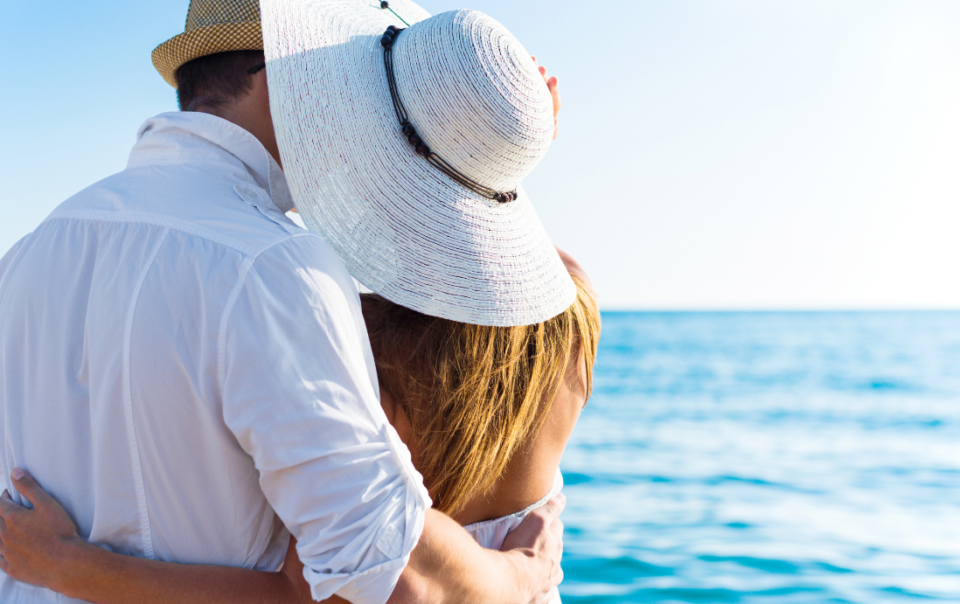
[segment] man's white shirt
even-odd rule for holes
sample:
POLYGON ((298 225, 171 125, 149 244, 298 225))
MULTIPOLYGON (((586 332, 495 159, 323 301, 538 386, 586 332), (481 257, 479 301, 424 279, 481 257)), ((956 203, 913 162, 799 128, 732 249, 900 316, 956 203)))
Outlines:
MULTIPOLYGON (((295 225, 283 214, 293 206, 281 169, 254 136, 230 122, 201 113, 170 113, 148 120, 141 129, 126 170, 94 185, 65 202, 0 260, 0 466, 9 492, 18 498, 8 476, 13 467, 23 467, 65 505, 86 538, 113 551, 161 560, 275 570, 283 560, 291 530, 316 600, 338 594, 357 604, 386 602, 418 540, 430 500, 404 446, 380 409, 375 371, 355 285, 341 261, 323 239, 295 225)), ((0 602, 63 602, 52 592, 15 582, 0 571, 0 602)))

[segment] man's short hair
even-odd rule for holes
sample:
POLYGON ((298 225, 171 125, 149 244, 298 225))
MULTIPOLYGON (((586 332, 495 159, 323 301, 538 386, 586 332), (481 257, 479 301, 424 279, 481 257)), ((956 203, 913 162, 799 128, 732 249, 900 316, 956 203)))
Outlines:
POLYGON ((254 80, 249 70, 264 62, 264 54, 262 50, 245 50, 212 54, 189 61, 177 69, 176 74, 178 100, 181 111, 195 111, 201 107, 216 108, 234 101, 250 91, 254 80))

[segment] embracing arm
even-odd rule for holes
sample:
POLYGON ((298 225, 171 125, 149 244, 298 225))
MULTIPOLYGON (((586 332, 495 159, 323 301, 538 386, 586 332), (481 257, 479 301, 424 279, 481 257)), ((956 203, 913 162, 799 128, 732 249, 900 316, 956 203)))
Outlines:
POLYGON ((389 604, 486 602, 519 603, 545 602, 550 598, 551 590, 562 581, 563 574, 560 567, 563 527, 559 517, 566 499, 561 495, 551 501, 548 505, 527 517, 522 525, 509 534, 500 552, 482 548, 455 522, 440 512, 429 510, 423 533, 397 586, 389 600, 389 604))
MULTIPOLYGON (((54 590, 67 596, 100 604, 123 604, 134 601, 146 604, 193 602, 235 604, 313 602, 309 587, 302 575, 302 566, 292 541, 282 571, 274 573, 228 567, 176 564, 115 554, 83 541, 66 511, 29 476, 14 470, 13 484, 35 509, 18 506, 6 493, 0 498, 0 569, 15 579, 54 590)), ((562 577, 559 562, 562 551, 559 514, 563 506, 562 496, 529 518, 507 538, 502 552, 481 549, 460 526, 439 512, 428 510, 423 533, 390 599, 391 604, 485 601, 528 603, 539 602, 562 577)), ((325 602, 338 603, 346 601, 334 596, 325 602)))
MULTIPOLYGON (((230 567, 177 564, 117 554, 88 543, 79 536, 76 526, 65 510, 28 475, 14 470, 12 475, 14 487, 34 506, 33 510, 17 505, 5 491, 0 500, 0 569, 15 579, 59 592, 69 597, 104 604, 124 604, 135 601, 147 604, 164 604, 184 601, 231 604, 261 602, 267 604, 312 602, 309 587, 302 577, 292 575, 291 557, 296 558, 296 551, 289 552, 282 572, 262 572, 230 567)), ((344 602, 337 597, 327 602, 344 602)))

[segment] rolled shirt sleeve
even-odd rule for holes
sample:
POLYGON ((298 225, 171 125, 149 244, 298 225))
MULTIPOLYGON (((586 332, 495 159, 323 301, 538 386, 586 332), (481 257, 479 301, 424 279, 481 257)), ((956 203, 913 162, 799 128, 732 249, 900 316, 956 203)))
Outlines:
POLYGON ((406 448, 388 422, 379 404, 370 350, 355 287, 343 264, 320 237, 301 236, 274 246, 250 261, 225 312, 219 345, 219 368, 225 422, 257 466, 261 488, 276 512, 298 541, 298 552, 315 600, 324 600, 336 594, 356 604, 382 604, 389 598, 420 536, 430 500, 406 448))

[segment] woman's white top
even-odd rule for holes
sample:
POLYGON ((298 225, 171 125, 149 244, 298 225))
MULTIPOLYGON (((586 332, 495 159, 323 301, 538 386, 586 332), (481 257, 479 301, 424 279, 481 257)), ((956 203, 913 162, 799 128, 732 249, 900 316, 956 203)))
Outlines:
MULTIPOLYGON (((126 169, 69 198, 0 260, 0 481, 20 501, 8 477, 13 467, 24 467, 67 508, 86 538, 112 551, 160 560, 274 570, 282 563, 289 539, 285 524, 295 536, 314 598, 322 601, 335 593, 356 604, 381 604, 388 599, 419 537, 430 501, 408 453, 381 410, 372 357, 356 289, 344 265, 323 239, 292 224, 283 214, 293 203, 281 170, 253 135, 225 120, 202 113, 170 113, 144 123, 126 169)), ((57 593, 13 581, 0 571, 0 603, 65 602, 57 593)))
MULTIPOLYGON (((513 514, 499 518, 468 525, 464 527, 473 538, 482 546, 489 549, 500 550, 508 533, 517 528, 528 515, 535 510, 542 507, 562 490, 563 484, 563 476, 558 468, 554 483, 550 491, 541 499, 527 508, 513 514)), ((551 603, 560 603, 559 593, 555 587, 551 603)))

